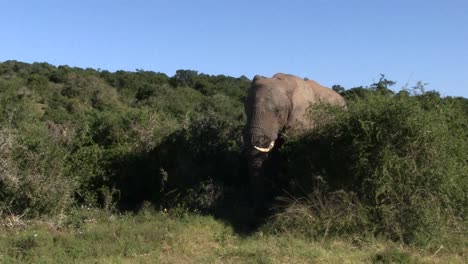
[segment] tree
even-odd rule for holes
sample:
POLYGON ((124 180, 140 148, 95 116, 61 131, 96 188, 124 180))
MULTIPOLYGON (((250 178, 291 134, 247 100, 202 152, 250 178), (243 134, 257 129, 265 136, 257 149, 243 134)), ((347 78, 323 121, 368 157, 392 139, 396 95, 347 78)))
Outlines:
POLYGON ((193 70, 177 70, 175 75, 171 78, 171 82, 173 86, 186 86, 193 87, 196 81, 196 77, 198 76, 198 72, 193 70))
POLYGON ((332 87, 332 91, 333 90, 341 95, 343 95, 345 92, 345 88, 343 86, 339 85, 333 85, 332 87))
POLYGON ((393 95, 394 93, 393 91, 389 89, 392 86, 396 84, 396 82, 386 79, 384 74, 380 74, 381 76, 378 82, 377 83, 373 83, 370 88, 375 91, 386 95, 393 95))

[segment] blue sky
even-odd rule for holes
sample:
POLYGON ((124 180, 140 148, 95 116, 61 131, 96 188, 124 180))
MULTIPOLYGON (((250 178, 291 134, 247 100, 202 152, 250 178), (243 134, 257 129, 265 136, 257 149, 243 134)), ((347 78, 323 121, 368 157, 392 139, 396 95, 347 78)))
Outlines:
POLYGON ((190 69, 209 74, 223 74, 237 77, 243 75, 251 78, 256 74, 270 76, 277 72, 290 73, 315 80, 325 85, 340 84, 347 88, 370 84, 379 79, 381 72, 389 79, 397 82, 396 90, 406 85, 413 86, 420 80, 428 84, 427 89, 437 90, 443 94, 468 97, 468 1, 464 0, 391 0, 298 0, 276 1, 237 0, 233 1, 209 0, 143 0, 124 1, 94 0, 68 1, 46 0, 38 1, 0 0, 0 61, 17 60, 27 62, 48 62, 54 65, 65 65, 98 68, 112 71, 141 69, 162 72, 171 76, 179 69, 190 69))

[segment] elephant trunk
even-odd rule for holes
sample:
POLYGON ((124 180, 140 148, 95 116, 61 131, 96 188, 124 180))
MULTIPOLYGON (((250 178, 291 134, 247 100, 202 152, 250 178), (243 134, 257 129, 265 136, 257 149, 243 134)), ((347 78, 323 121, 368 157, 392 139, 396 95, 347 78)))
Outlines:
POLYGON ((249 121, 248 122, 247 133, 247 144, 251 145, 258 150, 263 152, 267 152, 272 149, 275 140, 277 139, 279 127, 278 122, 271 113, 266 113, 263 109, 259 108, 253 110, 249 121))

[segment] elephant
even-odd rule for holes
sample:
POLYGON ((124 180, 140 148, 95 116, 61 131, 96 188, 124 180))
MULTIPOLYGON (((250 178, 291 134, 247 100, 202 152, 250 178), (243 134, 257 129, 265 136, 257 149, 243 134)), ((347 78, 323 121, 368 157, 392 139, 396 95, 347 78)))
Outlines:
POLYGON ((325 103, 342 107, 346 107, 344 98, 334 91, 321 85, 314 81, 300 78, 289 74, 278 73, 269 78, 258 75, 253 78, 244 106, 247 118, 247 122, 244 134, 244 149, 246 157, 252 198, 256 208, 265 207, 267 184, 272 178, 278 163, 277 153, 286 138, 282 135, 299 134, 315 127, 313 117, 309 117, 307 109, 313 104, 325 103))

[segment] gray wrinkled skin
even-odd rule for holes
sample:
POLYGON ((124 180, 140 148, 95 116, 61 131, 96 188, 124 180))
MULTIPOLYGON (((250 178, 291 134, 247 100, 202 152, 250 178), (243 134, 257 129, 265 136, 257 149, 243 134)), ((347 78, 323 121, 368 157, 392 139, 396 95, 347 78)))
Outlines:
POLYGON ((326 103, 345 107, 345 100, 337 93, 311 80, 304 80, 292 75, 277 73, 271 79, 256 75, 252 83, 244 105, 247 118, 246 131, 244 135, 245 153, 247 158, 252 198, 256 207, 264 206, 268 187, 274 176, 278 149, 283 141, 280 135, 283 131, 287 134, 299 133, 314 127, 314 120, 306 116, 306 110, 311 104, 326 103), (274 147, 271 151, 265 152, 258 151, 254 146, 263 149, 268 147, 272 141, 275 141, 274 147))

